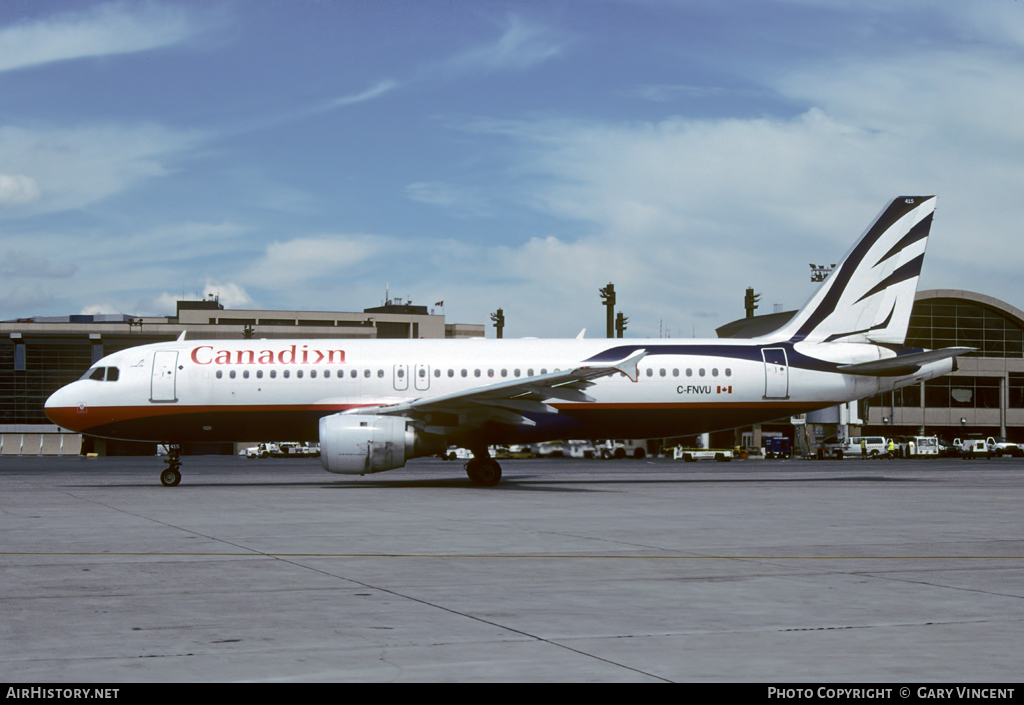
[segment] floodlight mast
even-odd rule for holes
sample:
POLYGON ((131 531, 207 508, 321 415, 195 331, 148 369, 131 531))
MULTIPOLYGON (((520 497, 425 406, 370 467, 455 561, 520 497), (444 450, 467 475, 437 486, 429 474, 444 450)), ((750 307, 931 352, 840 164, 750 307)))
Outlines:
POLYGON ((614 320, 615 318, 614 309, 616 301, 616 297, 613 284, 610 281, 607 286, 600 289, 599 292, 604 304, 607 308, 606 324, 606 338, 614 338, 614 320))

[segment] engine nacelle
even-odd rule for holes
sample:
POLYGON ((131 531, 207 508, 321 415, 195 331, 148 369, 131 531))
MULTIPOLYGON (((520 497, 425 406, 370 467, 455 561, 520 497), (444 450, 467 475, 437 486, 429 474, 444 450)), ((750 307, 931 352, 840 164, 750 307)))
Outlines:
POLYGON ((320 419, 319 429, 321 465, 329 472, 345 474, 369 474, 403 467, 408 459, 442 452, 447 446, 443 437, 419 433, 410 420, 403 417, 335 414, 320 419))

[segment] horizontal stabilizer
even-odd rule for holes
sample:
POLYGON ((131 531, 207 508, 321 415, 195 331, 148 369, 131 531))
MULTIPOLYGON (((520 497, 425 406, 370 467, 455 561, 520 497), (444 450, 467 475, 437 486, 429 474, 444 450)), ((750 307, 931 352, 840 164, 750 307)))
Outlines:
POLYGON ((882 377, 907 375, 916 373, 925 364, 953 357, 977 350, 969 347, 952 347, 897 356, 896 357, 856 364, 839 366, 838 370, 842 373, 882 377))

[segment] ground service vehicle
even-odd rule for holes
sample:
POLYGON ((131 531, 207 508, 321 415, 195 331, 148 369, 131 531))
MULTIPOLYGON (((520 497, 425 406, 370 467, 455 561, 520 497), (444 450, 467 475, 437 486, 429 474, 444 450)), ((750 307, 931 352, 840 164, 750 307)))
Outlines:
POLYGON ((1000 457, 1007 455, 1014 457, 1020 457, 1024 456, 1024 450, 1017 444, 1009 441, 1004 437, 987 437, 986 442, 996 457, 1000 457))
POLYGON ((866 455, 867 458, 875 458, 884 456, 887 452, 887 439, 881 436, 852 436, 845 439, 838 440, 832 443, 826 443, 824 457, 832 458, 841 460, 845 457, 855 457, 860 458, 866 455), (861 441, 865 441, 863 447, 861 441))
POLYGON ((171 487, 181 482, 181 443, 240 442, 255 437, 284 437, 320 443, 322 467, 329 472, 362 475, 403 467, 409 459, 443 453, 452 445, 470 448, 474 457, 464 466, 472 483, 490 487, 501 480, 501 466, 489 455, 488 446, 593 438, 667 438, 746 426, 833 406, 952 372, 955 357, 971 348, 919 349, 904 345, 935 206, 934 196, 899 196, 887 204, 799 312, 781 328, 758 338, 705 339, 433 340, 352 339, 186 340, 156 343, 117 351, 98 360, 80 379, 57 390, 46 402, 46 416, 63 428, 103 438, 167 443, 169 450, 160 482, 171 487))
POLYGON ((647 455, 645 443, 629 439, 610 439, 608 440, 595 442, 595 452, 600 454, 600 457, 606 459, 621 459, 629 457, 636 459, 644 459, 647 455))
POLYGON ((772 436, 764 438, 765 448, 765 459, 788 458, 791 456, 790 442, 789 438, 781 436, 772 436))
POLYGON ((720 462, 729 462, 734 456, 734 451, 730 449, 712 449, 684 448, 680 446, 674 449, 673 458, 677 460, 681 459, 687 462, 695 462, 699 460, 714 460, 720 462))
POLYGON ((953 444, 959 447, 963 457, 978 457, 982 456, 991 457, 1001 457, 1005 455, 1016 457, 1024 456, 1024 452, 1018 444, 1013 443, 1002 437, 996 437, 976 435, 966 436, 963 440, 958 438, 954 440, 953 444))
POLYGON ((968 437, 962 440, 958 438, 954 440, 954 444, 960 448, 961 457, 965 459, 984 457, 989 460, 994 454, 994 448, 985 437, 978 436, 974 437, 968 437))
POLYGON ((939 439, 935 436, 906 436, 895 439, 899 456, 908 458, 929 457, 939 457, 939 439))

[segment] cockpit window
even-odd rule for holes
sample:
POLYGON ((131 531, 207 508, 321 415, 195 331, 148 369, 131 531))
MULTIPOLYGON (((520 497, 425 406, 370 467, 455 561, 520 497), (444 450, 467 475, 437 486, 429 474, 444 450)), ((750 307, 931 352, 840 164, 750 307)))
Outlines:
POLYGON ((86 371, 80 379, 83 380, 88 379, 98 381, 117 381, 119 378, 119 368, 115 367, 95 367, 86 371))

